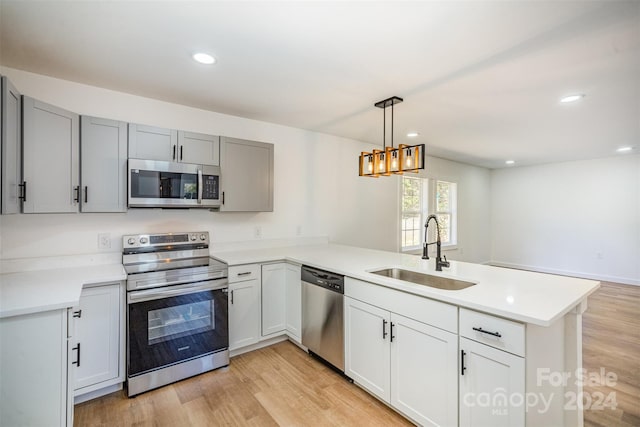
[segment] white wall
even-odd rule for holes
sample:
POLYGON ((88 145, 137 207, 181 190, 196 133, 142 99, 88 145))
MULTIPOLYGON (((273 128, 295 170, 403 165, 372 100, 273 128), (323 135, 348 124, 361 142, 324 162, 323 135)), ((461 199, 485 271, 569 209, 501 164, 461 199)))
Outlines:
MULTIPOLYGON (((105 253, 121 253, 121 235, 134 233, 201 230, 210 231, 213 245, 239 241, 255 241, 254 230, 258 225, 262 230, 262 239, 294 239, 299 225, 303 236, 327 236, 331 242, 393 251, 397 249, 399 192, 398 177, 372 179, 357 177, 357 159, 360 151, 370 151, 372 147, 368 144, 324 134, 221 114, 44 76, 0 66, 0 72, 8 77, 23 94, 83 114, 197 132, 230 136, 275 143, 275 188, 273 213, 214 213, 204 210, 188 210, 133 209, 121 214, 44 214, 0 216, 0 259, 98 253, 97 233, 109 232, 112 237, 112 248, 105 253)), ((488 176, 488 170, 429 158, 426 163, 450 174, 469 177, 469 189, 476 188, 460 206, 475 211, 474 203, 478 202, 484 217, 489 185, 488 178, 475 181, 474 176, 488 176), (476 193, 482 195, 477 201, 476 193)), ((478 232, 474 219, 463 224, 466 254, 461 259, 483 261, 488 259, 489 247, 484 231, 478 232)))
POLYGON ((499 265, 640 285, 640 155, 620 155, 610 158, 495 170, 491 172, 492 262, 499 265))

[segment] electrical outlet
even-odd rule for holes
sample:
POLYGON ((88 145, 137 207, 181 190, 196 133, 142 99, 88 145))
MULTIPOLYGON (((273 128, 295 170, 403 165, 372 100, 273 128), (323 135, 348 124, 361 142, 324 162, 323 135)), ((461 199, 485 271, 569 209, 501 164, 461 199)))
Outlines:
POLYGON ((110 233, 99 233, 98 236, 98 249, 106 250, 111 248, 111 240, 110 233))
POLYGON ((296 228, 296 236, 301 236, 302 232, 302 228, 299 224, 296 228))
POLYGON ((262 230, 261 226, 256 226, 254 229, 254 238, 259 239, 262 237, 262 230))

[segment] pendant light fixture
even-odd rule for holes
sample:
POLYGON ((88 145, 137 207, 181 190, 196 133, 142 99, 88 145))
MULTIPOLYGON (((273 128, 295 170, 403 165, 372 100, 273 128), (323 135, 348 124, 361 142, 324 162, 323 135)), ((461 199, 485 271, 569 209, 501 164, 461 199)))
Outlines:
POLYGON ((402 174, 405 172, 417 173, 420 169, 424 169, 424 144, 412 145, 401 144, 396 148, 393 141, 394 133, 394 105, 403 102, 402 98, 395 96, 375 103, 374 106, 383 109, 383 150, 374 149, 372 152, 362 152, 359 158, 359 176, 373 177, 388 176, 392 174, 402 174), (391 106, 391 143, 389 147, 386 146, 386 109, 391 106))

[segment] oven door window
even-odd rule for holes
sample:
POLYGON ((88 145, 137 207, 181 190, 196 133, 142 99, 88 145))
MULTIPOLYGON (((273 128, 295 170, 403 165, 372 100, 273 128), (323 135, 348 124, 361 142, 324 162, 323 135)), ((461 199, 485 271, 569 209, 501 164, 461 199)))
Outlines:
POLYGON ((128 324, 129 330, 128 373, 132 376, 227 348, 228 344, 227 299, 226 294, 221 290, 213 290, 129 304, 128 308, 129 314, 128 324))

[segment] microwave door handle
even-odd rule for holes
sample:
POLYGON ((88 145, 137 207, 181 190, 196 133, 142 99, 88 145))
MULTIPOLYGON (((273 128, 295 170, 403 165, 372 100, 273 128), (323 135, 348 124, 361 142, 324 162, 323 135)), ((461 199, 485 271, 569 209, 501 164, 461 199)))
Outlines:
POLYGON ((203 177, 202 170, 198 169, 198 198, 197 203, 200 204, 202 203, 203 193, 203 177))

